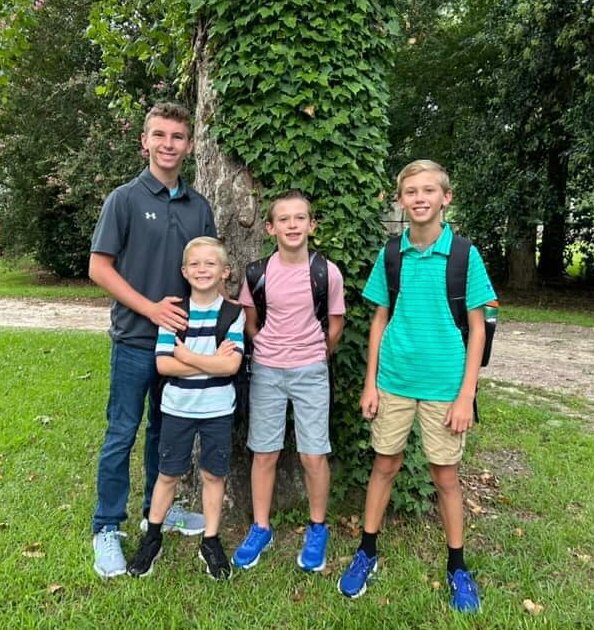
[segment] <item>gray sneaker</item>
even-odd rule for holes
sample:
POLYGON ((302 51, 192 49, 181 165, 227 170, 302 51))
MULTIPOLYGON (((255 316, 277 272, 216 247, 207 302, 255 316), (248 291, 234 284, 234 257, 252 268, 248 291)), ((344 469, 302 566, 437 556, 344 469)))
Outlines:
POLYGON ((105 526, 93 537, 93 546, 95 554, 94 570, 103 578, 109 578, 118 576, 126 573, 126 561, 122 552, 120 540, 125 534, 116 529, 112 529, 105 526))
MULTIPOLYGON (((200 513, 191 512, 187 511, 178 504, 174 504, 167 513, 162 528, 162 532, 178 532, 183 535, 188 536, 195 536, 203 533, 205 528, 205 523, 204 516, 200 513)), ((148 519, 144 518, 140 523, 140 530, 146 533, 148 529, 148 519)))

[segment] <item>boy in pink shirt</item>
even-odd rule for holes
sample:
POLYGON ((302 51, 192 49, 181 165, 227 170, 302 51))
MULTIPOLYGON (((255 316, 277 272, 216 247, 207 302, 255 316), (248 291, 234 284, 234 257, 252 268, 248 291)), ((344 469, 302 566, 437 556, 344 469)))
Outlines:
POLYGON ((232 559, 235 566, 246 569, 256 566, 261 554, 273 543, 273 531, 269 521, 276 473, 276 466, 284 441, 287 403, 291 400, 294 412, 297 448, 304 471, 310 511, 310 522, 306 530, 304 544, 296 562, 306 571, 322 571, 326 563, 326 547, 329 534, 325 522, 330 476, 327 454, 331 451, 329 435, 330 386, 327 359, 335 349, 343 330, 345 310, 342 275, 336 266, 328 260, 328 330, 326 335, 315 314, 310 275, 308 240, 316 225, 309 202, 299 191, 292 191, 272 202, 266 224, 267 233, 276 238, 278 249, 267 263, 265 275, 266 316, 264 322, 258 321, 258 315, 247 281, 242 287, 240 301, 246 311, 246 332, 251 338, 254 346, 250 392, 250 419, 248 446, 254 453, 251 476, 254 521, 245 539, 236 550, 232 559))

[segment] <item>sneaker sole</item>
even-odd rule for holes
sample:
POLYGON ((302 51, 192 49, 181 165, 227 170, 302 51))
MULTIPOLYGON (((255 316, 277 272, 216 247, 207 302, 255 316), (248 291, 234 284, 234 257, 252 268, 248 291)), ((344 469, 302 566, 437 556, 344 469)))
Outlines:
POLYGON ((142 578, 147 577, 151 575, 153 571, 154 565, 158 560, 161 556, 162 552, 162 547, 152 561, 147 571, 143 573, 139 574, 135 573, 131 573, 126 570, 127 575, 134 578, 142 578))
POLYGON ((240 569, 246 570, 251 568, 257 565, 260 559, 261 554, 270 549, 274 541, 274 537, 272 537, 270 541, 265 545, 252 562, 243 565, 239 564, 235 561, 235 557, 232 557, 231 562, 233 565, 240 569))
POLYGON ((205 564, 208 577, 215 581, 226 581, 231 579, 233 575, 232 569, 230 566, 230 574, 226 577, 220 578, 216 578, 211 572, 207 562, 199 549, 198 558, 205 564))
POLYGON ((318 572, 323 571, 326 567, 326 558, 324 558, 323 563, 315 567, 307 567, 303 564, 302 559, 302 554, 300 553, 297 557, 297 564, 303 571, 308 572, 318 572))
POLYGON ((352 595, 343 592, 340 586, 341 579, 338 580, 337 585, 338 590, 340 594, 350 599, 355 599, 365 594, 367 590, 368 583, 374 580, 376 576, 378 567, 377 560, 373 568, 370 572, 367 579, 364 583, 361 589, 356 593, 352 595))
MULTIPOLYGON (((174 525, 162 525, 162 532, 169 533, 173 533, 177 532, 185 536, 196 536, 201 534, 205 531, 205 527, 198 529, 188 529, 174 525)), ((145 518, 141 520, 139 526, 140 530, 145 534, 148 530, 148 520, 145 518)))
POLYGON ((102 578, 107 579, 115 577, 126 574, 126 569, 119 569, 109 572, 107 572, 102 569, 96 564, 94 563, 93 568, 98 575, 102 578))

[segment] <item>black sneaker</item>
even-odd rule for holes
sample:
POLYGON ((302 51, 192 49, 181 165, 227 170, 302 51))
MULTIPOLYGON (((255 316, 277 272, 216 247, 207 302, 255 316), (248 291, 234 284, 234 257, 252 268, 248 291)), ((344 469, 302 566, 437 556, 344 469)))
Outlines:
POLYGON ((127 574, 133 577, 142 577, 150 575, 153 569, 154 564, 161 554, 162 539, 158 538, 150 538, 146 536, 142 538, 138 550, 132 559, 127 563, 127 574))
POLYGON ((200 558, 206 565, 207 574, 216 580, 227 580, 231 578, 232 574, 232 569, 218 537, 213 537, 201 542, 199 553, 200 558))

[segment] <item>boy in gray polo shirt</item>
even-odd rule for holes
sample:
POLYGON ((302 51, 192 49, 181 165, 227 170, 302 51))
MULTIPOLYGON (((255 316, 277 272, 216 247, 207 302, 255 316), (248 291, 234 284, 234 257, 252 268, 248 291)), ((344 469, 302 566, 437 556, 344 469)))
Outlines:
POLYGON ((376 453, 367 491, 362 539, 351 563, 339 580, 338 589, 344 595, 353 599, 364 594, 369 580, 378 569, 377 537, 391 494, 392 483, 403 462, 403 452, 415 417, 419 420, 423 444, 436 490, 446 538, 448 555, 446 575, 451 591, 450 607, 461 612, 477 612, 481 606, 477 586, 463 559, 463 500, 458 475, 458 465, 463 453, 466 433, 473 425, 473 405, 485 339, 483 306, 496 297, 479 253, 473 245, 470 249, 465 300, 469 329, 467 348, 452 317, 447 299, 445 272, 453 237, 452 229, 440 220, 442 212, 452 199, 449 177, 441 166, 428 160, 418 160, 406 166, 398 176, 398 202, 407 214, 410 226, 403 234, 400 248, 402 260, 399 291, 393 316, 389 318, 389 291, 384 262, 385 247, 380 253, 362 295, 377 305, 370 330, 366 377, 360 404, 363 415, 371 424, 372 445, 376 453))
MULTIPOLYGON (((130 484, 129 463, 130 455, 143 414, 147 393, 149 404, 144 459, 146 479, 143 508, 144 517, 148 515, 153 488, 158 474, 158 444, 161 424, 154 353, 158 325, 172 332, 187 328, 187 315, 179 304, 188 289, 180 271, 183 247, 192 238, 205 235, 216 237, 214 218, 208 202, 179 178, 184 158, 192 152, 191 117, 187 109, 173 103, 158 103, 147 113, 141 145, 149 154, 149 166, 136 178, 113 191, 106 199, 92 238, 89 277, 113 296, 110 333, 112 343, 109 402, 107 408, 107 429, 99 460, 97 483, 98 500, 93 522, 95 559, 94 570, 103 577, 112 577, 126 573, 126 562, 121 549, 119 524, 127 518, 126 509, 130 484)), ((176 505, 163 526, 187 534, 199 534, 203 528, 202 517, 184 511, 176 505)))

